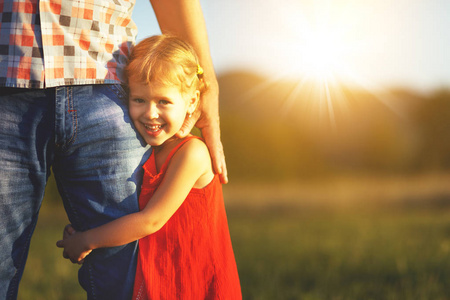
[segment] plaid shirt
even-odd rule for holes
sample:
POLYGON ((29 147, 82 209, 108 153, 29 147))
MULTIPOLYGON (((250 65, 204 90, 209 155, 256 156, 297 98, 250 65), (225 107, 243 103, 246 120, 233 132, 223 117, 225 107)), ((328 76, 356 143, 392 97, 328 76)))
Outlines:
POLYGON ((136 0, 0 0, 0 86, 28 88, 41 88, 65 85, 74 85, 108 83, 119 83, 123 81, 122 70, 127 61, 127 57, 130 49, 135 40, 137 29, 130 17, 136 0))

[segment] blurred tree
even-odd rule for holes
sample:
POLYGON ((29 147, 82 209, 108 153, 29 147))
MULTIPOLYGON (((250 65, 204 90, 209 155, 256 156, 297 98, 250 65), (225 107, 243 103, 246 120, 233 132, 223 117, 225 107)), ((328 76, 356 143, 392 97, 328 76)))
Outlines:
POLYGON ((434 93, 418 105, 414 113, 417 133, 421 142, 419 150, 417 153, 417 164, 420 169, 441 171, 450 169, 450 90, 446 89, 442 89, 434 93))
POLYGON ((314 178, 345 172, 360 173, 378 173, 407 172, 415 162, 417 149, 416 144, 421 144, 416 131, 415 120, 408 117, 420 101, 416 94, 403 90, 397 90, 388 95, 378 95, 342 85, 337 89, 331 89, 326 99, 316 83, 310 83, 290 79, 276 80, 245 72, 227 73, 219 78, 221 89, 221 121, 227 161, 231 175, 246 178, 286 179, 291 177, 314 178))

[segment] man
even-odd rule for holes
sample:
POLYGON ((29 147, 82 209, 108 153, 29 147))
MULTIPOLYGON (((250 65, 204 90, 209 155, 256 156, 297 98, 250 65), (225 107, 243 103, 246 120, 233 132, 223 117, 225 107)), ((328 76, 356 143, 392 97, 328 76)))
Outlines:
MULTIPOLYGON (((5 0, 0 6, 1 23, 0 32, 0 299, 16 299, 19 283, 26 261, 30 240, 35 226, 47 179, 52 168, 70 221, 76 230, 86 230, 137 210, 137 195, 140 185, 140 167, 149 155, 149 149, 143 146, 129 120, 126 105, 126 96, 121 85, 124 81, 122 71, 137 32, 131 17, 134 1, 118 0, 98 1, 40 0, 5 0)), ((199 54, 210 89, 202 100, 201 115, 195 118, 209 147, 216 172, 220 174, 222 182, 227 183, 227 172, 220 138, 218 110, 218 86, 211 61, 205 25, 199 1, 165 0, 151 0, 152 5, 162 32, 177 35, 191 43, 199 54)), ((122 247, 103 249, 93 252, 85 261, 79 272, 79 282, 87 292, 88 299, 128 299, 132 292, 135 268, 136 242, 122 247)), ((194 124, 186 124, 180 135, 186 135, 194 124)))

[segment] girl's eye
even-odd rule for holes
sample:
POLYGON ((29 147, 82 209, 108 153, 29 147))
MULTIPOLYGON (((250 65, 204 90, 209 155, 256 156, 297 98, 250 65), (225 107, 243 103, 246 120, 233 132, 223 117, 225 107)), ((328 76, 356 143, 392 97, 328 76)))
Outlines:
POLYGON ((165 100, 161 99, 160 101, 159 99, 159 103, 163 105, 166 105, 171 103, 167 100, 165 100))
POLYGON ((144 103, 144 100, 140 98, 132 98, 132 101, 138 103, 144 103))

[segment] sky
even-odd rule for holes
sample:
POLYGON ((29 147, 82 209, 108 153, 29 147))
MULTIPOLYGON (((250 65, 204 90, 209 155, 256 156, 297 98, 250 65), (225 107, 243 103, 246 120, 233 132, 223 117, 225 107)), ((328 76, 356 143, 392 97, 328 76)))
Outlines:
MULTIPOLYGON (((404 87, 419 91, 432 91, 439 88, 450 87, 450 0, 444 0, 254 0, 200 0, 207 25, 212 57, 218 75, 235 70, 250 70, 275 78, 291 77, 326 78, 338 78, 343 81, 371 88, 404 87)), ((145 0, 137 0, 133 15, 139 31, 138 40, 160 32, 150 4, 145 0)))

